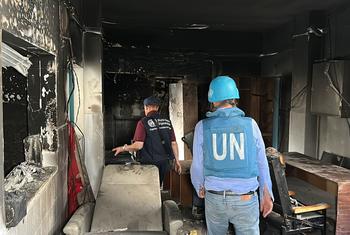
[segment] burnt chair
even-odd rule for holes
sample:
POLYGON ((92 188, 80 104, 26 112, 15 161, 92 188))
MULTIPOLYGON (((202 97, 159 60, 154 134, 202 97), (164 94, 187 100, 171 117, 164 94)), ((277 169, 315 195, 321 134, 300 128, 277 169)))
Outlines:
POLYGON ((305 233, 318 230, 322 234, 326 234, 326 211, 330 206, 325 203, 320 203, 312 205, 305 205, 293 198, 294 193, 288 191, 288 187, 285 172, 285 165, 283 155, 273 148, 267 148, 266 153, 270 170, 274 197, 274 204, 272 213, 267 218, 267 224, 277 228, 281 234, 296 234, 305 233))

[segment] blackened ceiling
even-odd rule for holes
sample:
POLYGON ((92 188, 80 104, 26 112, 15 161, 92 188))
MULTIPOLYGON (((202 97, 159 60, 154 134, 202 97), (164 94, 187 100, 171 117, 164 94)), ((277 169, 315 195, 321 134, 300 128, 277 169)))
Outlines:
POLYGON ((316 10, 323 10, 330 11, 349 1, 347 0, 223 0, 219 1, 205 0, 178 0, 174 1, 164 0, 149 0, 145 1, 135 0, 101 0, 101 16, 104 21, 121 25, 136 25, 146 27, 157 27, 168 28, 188 25, 193 24, 207 24, 211 30, 248 31, 261 32, 275 27, 291 20, 294 16, 304 12, 316 10))
POLYGON ((90 14, 84 17, 89 23, 94 16, 99 19, 102 26, 105 39, 117 46, 129 47, 156 48, 166 49, 173 48, 185 50, 189 49, 193 51, 214 50, 216 54, 260 53, 262 33, 275 28, 292 20, 295 16, 312 11, 323 11, 327 13, 339 8, 349 0, 225 0, 217 1, 201 0, 179 0, 175 1, 163 0, 150 0, 146 1, 132 0, 125 1, 119 0, 109 0, 95 1, 89 0, 85 7, 90 14), (201 30, 183 29, 194 24, 201 25, 208 25, 207 29, 201 30))
MULTIPOLYGON (((322 11, 326 15, 346 4, 350 0, 225 0, 217 1, 201 0, 178 0, 174 1, 164 0, 149 0, 145 1, 139 0, 102 0, 98 1, 92 0, 71 0, 80 3, 81 13, 80 17, 87 28, 97 28, 101 27, 107 50, 110 50, 110 56, 118 62, 121 55, 125 54, 124 59, 131 61, 141 61, 142 63, 133 66, 136 70, 140 67, 150 67, 158 64, 161 69, 169 71, 167 65, 177 71, 184 67, 192 69, 192 63, 207 63, 211 61, 215 61, 235 63, 245 61, 247 68, 256 67, 256 65, 265 54, 276 52, 263 50, 263 34, 293 20, 296 16, 310 12, 322 11), (209 26, 205 29, 185 29, 193 24, 209 26)), ((160 76, 165 73, 158 68, 160 76)), ((110 63, 111 67, 115 66, 119 63, 110 63)), ((182 75, 186 73, 177 73, 182 75)))

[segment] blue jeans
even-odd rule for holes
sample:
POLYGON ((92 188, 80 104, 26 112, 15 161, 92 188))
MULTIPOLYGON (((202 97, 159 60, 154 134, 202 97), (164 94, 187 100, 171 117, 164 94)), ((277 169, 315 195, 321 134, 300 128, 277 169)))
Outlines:
POLYGON ((225 235, 227 232, 229 221, 234 225, 236 235, 259 235, 259 208, 258 197, 256 192, 247 200, 242 200, 241 196, 225 196, 221 195, 213 194, 207 191, 205 195, 205 213, 208 232, 208 235, 225 235))

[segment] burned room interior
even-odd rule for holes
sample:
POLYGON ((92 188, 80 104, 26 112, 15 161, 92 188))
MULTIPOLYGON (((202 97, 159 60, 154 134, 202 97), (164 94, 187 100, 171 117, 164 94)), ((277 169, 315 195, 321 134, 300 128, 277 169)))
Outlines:
MULTIPOLYGON (((272 185, 273 205, 272 211, 266 218, 260 216, 260 234, 350 234, 350 44, 350 3, 346 0, 305 0, 281 1, 273 0, 165 2, 160 1, 64 0, 2 1, 0 5, 1 18, 0 31, 1 70, 0 136, 0 234, 8 235, 37 234, 92 234, 207 234, 205 199, 200 199, 191 181, 191 167, 195 155, 194 142, 196 124, 207 117, 213 109, 213 102, 208 102, 209 86, 218 76, 228 76, 234 80, 239 92, 237 107, 256 122, 260 130, 272 185), (176 137, 181 174, 172 169, 168 172, 160 188, 157 167, 140 163, 135 150, 125 150, 135 143, 134 138, 139 121, 146 115, 144 99, 153 96, 159 100, 159 112, 162 118, 170 120, 176 137), (115 156, 116 147, 122 148, 123 152, 115 156)), ((229 223, 227 234, 235 234, 235 224, 229 223)))

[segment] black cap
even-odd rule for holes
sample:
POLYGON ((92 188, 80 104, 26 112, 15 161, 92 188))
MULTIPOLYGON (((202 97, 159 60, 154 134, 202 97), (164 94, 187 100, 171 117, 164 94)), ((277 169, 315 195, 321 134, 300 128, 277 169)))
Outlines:
POLYGON ((160 101, 157 97, 151 96, 149 97, 143 100, 145 101, 143 102, 145 106, 152 105, 160 106, 158 105, 160 105, 160 101))

